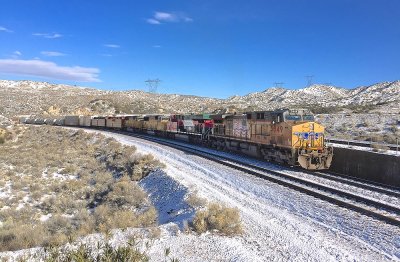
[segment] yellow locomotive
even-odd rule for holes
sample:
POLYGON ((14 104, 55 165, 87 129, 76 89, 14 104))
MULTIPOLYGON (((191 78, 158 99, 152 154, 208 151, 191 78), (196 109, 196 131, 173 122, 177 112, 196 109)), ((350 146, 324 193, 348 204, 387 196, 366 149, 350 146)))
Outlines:
POLYGON ((216 141, 217 144, 221 144, 221 138, 223 138, 228 149, 232 150, 239 151, 269 160, 294 165, 299 165, 303 168, 313 170, 328 169, 332 163, 333 150, 325 145, 324 134, 324 127, 314 121, 314 117, 309 110, 302 109, 291 110, 287 109, 271 111, 259 111, 246 113, 238 115, 233 115, 225 116, 223 122, 215 125, 214 132, 211 139, 216 141))

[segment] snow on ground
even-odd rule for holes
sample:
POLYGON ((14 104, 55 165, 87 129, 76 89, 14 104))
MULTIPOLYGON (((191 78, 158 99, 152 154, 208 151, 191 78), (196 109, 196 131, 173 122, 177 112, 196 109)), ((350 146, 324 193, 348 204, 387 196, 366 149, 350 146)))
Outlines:
POLYGON ((139 182, 139 184, 149 195, 151 201, 157 210, 159 215, 158 220, 159 224, 165 224, 171 222, 177 223, 182 230, 183 226, 183 222, 191 219, 195 213, 194 209, 187 204, 184 197, 188 194, 188 189, 167 175, 162 170, 158 170, 153 172, 139 182))
MULTIPOLYGON (((304 261, 377 261, 400 260, 400 229, 349 210, 325 202, 272 183, 178 150, 136 138, 102 131, 101 133, 115 138, 122 143, 136 146, 139 152, 150 153, 166 164, 165 173, 178 183, 172 183, 176 188, 177 196, 170 196, 170 199, 179 198, 183 194, 181 185, 185 186, 189 191, 198 191, 201 196, 205 196, 210 200, 224 203, 230 206, 239 208, 244 225, 245 231, 244 236, 231 238, 211 235, 203 235, 199 236, 182 234, 175 234, 165 235, 159 240, 155 241, 150 253, 154 260, 161 259, 160 255, 164 247, 170 247, 172 254, 184 261, 224 260, 245 261, 295 260, 304 261)), ((189 211, 182 202, 174 208, 170 205, 161 210, 160 217, 169 216, 164 213, 170 209, 183 216, 177 216, 176 222, 168 218, 164 222, 173 222, 179 224, 189 211)), ((169 193, 176 190, 166 189, 169 193)))
POLYGON ((342 144, 334 143, 327 143, 328 146, 336 147, 341 148, 348 148, 348 149, 364 151, 380 154, 391 155, 400 157, 400 148, 399 146, 399 151, 393 150, 382 150, 380 149, 378 150, 371 147, 363 147, 359 146, 342 144))
POLYGON ((12 192, 11 190, 12 186, 12 182, 9 181, 8 183, 7 181, 3 187, 0 187, 0 199, 3 199, 11 197, 12 192))

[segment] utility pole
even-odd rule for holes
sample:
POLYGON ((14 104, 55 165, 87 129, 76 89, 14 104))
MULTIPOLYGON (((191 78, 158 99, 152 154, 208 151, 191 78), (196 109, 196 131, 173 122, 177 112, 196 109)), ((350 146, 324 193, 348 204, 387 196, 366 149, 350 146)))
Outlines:
POLYGON ((162 81, 158 79, 149 79, 145 81, 145 82, 148 87, 149 92, 152 93, 157 93, 157 90, 159 83, 162 81))
POLYGON ((284 83, 285 82, 274 82, 275 89, 276 88, 282 88, 284 83))
POLYGON ((313 82, 314 75, 308 75, 306 76, 305 76, 307 80, 307 87, 311 86, 313 82))

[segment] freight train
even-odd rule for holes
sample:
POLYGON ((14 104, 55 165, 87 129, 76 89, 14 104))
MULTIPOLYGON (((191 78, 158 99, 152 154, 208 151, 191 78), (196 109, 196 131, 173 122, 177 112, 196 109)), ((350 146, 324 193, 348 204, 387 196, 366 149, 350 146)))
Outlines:
POLYGON ((325 145, 324 132, 324 126, 314 121, 314 117, 308 109, 281 109, 272 111, 260 111, 232 114, 158 114, 136 115, 88 116, 70 116, 50 118, 21 118, 21 122, 29 124, 43 124, 65 126, 72 126, 89 127, 105 129, 117 129, 132 132, 138 132, 185 141, 189 143, 200 144, 221 150, 237 152, 264 159, 293 166, 300 166, 305 169, 312 170, 328 169, 331 165, 333 154, 333 148, 325 145))

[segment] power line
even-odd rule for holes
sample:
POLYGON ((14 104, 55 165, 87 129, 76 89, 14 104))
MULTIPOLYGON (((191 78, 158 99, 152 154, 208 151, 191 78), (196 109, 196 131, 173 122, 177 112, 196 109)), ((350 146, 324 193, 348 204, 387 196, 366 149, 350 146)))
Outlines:
POLYGON ((305 76, 307 80, 307 87, 311 86, 313 82, 314 75, 308 75, 306 76, 305 76))
POLYGON ((274 82, 274 86, 277 88, 282 88, 284 83, 285 82, 274 82))
POLYGON ((152 93, 156 93, 157 91, 158 86, 161 81, 160 79, 149 79, 145 81, 145 82, 148 87, 149 92, 152 93))

